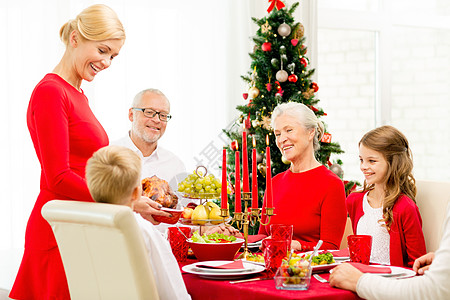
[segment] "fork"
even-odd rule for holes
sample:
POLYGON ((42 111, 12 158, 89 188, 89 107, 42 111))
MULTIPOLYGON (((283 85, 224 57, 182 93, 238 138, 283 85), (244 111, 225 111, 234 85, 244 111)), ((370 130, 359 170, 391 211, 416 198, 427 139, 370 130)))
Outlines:
POLYGON ((313 277, 317 279, 319 282, 324 283, 328 283, 330 282, 319 275, 317 274, 313 274, 313 277))

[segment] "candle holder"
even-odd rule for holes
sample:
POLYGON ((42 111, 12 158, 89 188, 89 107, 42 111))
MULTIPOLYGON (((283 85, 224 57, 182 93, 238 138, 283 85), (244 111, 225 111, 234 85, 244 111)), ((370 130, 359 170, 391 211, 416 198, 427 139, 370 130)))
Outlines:
MULTIPOLYGON (((244 212, 234 213, 234 217, 232 218, 231 223, 235 223, 238 229, 242 231, 244 236, 244 249, 243 253, 238 258, 246 260, 250 253, 248 249, 248 232, 249 226, 255 226, 258 220, 261 225, 267 225, 270 223, 270 219, 273 214, 274 208, 266 208, 265 210, 268 217, 267 223, 261 223, 262 214, 258 208, 252 208, 250 212, 249 207, 251 200, 251 193, 247 192, 242 193, 242 198, 244 201, 244 212)), ((225 218, 229 216, 229 210, 221 208, 221 217, 225 219, 225 218)))

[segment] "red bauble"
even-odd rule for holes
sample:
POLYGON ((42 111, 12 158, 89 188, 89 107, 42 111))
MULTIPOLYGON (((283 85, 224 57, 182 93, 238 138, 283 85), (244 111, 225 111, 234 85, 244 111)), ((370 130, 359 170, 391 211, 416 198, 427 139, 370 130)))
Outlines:
POLYGON ((250 129, 251 127, 251 122, 250 115, 248 115, 247 119, 245 121, 245 128, 250 129))
POLYGON ((264 51, 271 51, 271 45, 272 47, 271 43, 267 42, 266 42, 262 44, 261 49, 264 51))
POLYGON ((248 93, 243 93, 243 98, 246 100, 248 97, 248 93))
POLYGON ((319 89, 318 84, 314 82, 312 82, 310 86, 314 91, 315 92, 317 92, 319 89))
POLYGON ((303 66, 305 69, 307 67, 308 63, 306 59, 305 58, 301 58, 300 61, 300 62, 303 66))
POLYGON ((272 87, 271 83, 267 83, 266 86, 267 91, 269 91, 270 92, 272 88, 272 87))
POLYGON ((299 40, 297 39, 291 39, 291 43, 294 47, 298 44, 299 40))
POLYGON ((291 74, 290 76, 289 74, 288 80, 289 82, 293 82, 293 83, 297 82, 298 78, 297 75, 293 74, 291 74))
POLYGON ((231 143, 231 148, 233 151, 237 151, 238 149, 238 142, 237 140, 233 140, 231 143))

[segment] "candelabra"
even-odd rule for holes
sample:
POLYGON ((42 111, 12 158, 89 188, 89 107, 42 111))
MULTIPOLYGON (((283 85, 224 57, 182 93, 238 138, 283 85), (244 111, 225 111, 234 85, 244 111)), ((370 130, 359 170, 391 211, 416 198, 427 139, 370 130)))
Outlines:
MULTIPOLYGON (((244 252, 238 257, 246 260, 250 252, 248 249, 248 232, 249 226, 255 226, 258 220, 262 226, 270 224, 270 219, 273 214, 274 208, 272 207, 266 207, 265 210, 267 218, 267 223, 261 223, 262 218, 262 212, 257 208, 251 208, 251 211, 249 212, 248 208, 251 201, 251 192, 243 192, 242 195, 242 199, 244 202, 244 212, 235 212, 233 217, 230 223, 235 223, 237 228, 243 232, 244 238, 244 252)), ((221 217, 225 220, 229 215, 229 208, 221 208, 221 217)))

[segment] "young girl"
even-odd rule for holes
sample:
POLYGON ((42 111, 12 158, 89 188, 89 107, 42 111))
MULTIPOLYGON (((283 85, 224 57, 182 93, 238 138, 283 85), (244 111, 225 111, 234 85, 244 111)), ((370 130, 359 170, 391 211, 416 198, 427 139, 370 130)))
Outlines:
POLYGON ((360 168, 365 178, 363 191, 350 194, 346 201, 347 209, 352 222, 353 231, 357 234, 372 236, 371 262, 396 266, 411 267, 415 259, 426 253, 425 241, 422 230, 422 221, 418 208, 415 203, 415 197, 416 193, 415 180, 412 174, 413 163, 411 151, 406 138, 402 133, 392 126, 382 126, 365 134, 359 143, 360 168))

